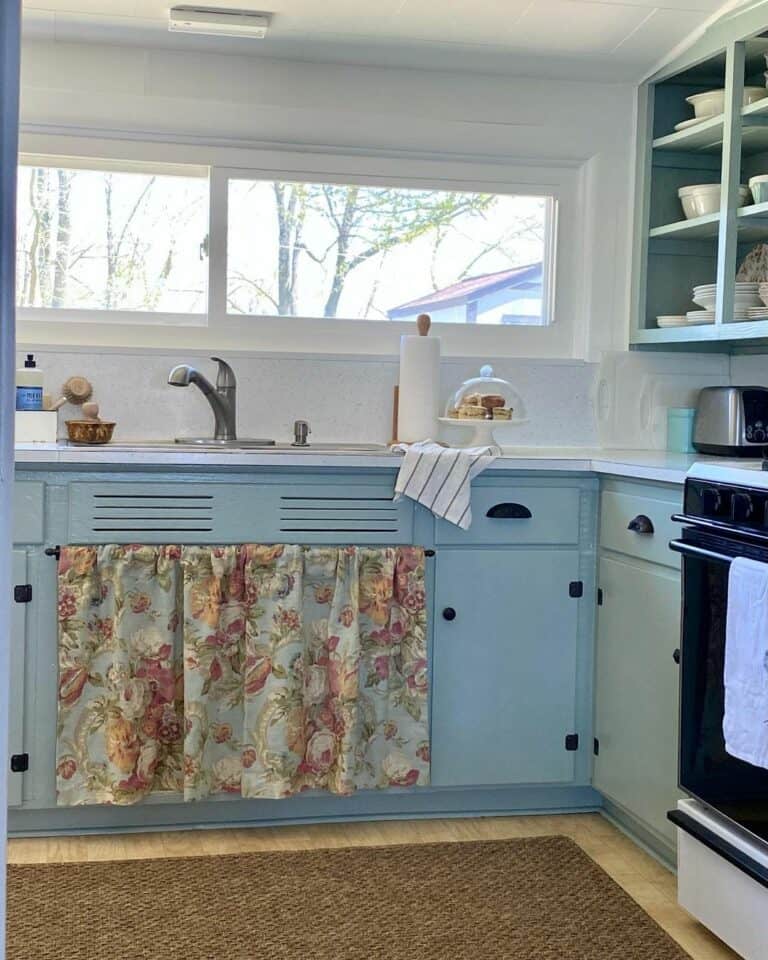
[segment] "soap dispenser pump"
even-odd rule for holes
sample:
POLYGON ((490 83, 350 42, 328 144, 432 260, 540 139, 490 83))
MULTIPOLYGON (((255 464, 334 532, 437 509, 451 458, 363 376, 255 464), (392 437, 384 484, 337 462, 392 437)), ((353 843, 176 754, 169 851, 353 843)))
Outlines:
POLYGON ((43 372, 37 365, 33 354, 27 354, 24 366, 16 370, 16 411, 41 411, 43 407, 43 372))

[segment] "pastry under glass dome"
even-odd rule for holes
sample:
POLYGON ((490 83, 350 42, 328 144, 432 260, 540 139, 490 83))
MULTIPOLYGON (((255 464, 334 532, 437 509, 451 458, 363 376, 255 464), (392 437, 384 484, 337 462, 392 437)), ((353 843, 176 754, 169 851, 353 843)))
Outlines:
POLYGON ((480 445, 492 442, 495 429, 527 422, 524 404, 521 397, 507 380, 495 377, 491 365, 484 365, 480 370, 480 375, 465 381, 453 395, 447 406, 445 416, 440 418, 440 422, 454 426, 469 427, 474 430, 468 445, 480 445))

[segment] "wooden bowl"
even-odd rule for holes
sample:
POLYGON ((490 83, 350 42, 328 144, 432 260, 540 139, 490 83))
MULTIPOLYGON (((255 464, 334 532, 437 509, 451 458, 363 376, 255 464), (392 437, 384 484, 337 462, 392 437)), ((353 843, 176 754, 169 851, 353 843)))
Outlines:
POLYGON ((111 422, 92 420, 66 420, 69 441, 74 444, 89 445, 96 445, 110 443, 116 423, 111 422))

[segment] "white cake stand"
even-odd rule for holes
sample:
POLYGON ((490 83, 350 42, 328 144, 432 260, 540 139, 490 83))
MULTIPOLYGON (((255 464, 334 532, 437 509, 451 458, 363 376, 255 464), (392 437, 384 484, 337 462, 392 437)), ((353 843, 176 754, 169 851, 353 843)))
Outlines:
POLYGON ((505 430, 512 427, 524 424, 529 421, 525 418, 514 418, 510 420, 491 420, 468 418, 463 419, 450 417, 439 417, 439 423, 472 431, 471 436, 462 438, 462 442, 455 445, 460 446, 470 447, 479 446, 487 446, 494 443, 494 434, 496 430, 505 430))

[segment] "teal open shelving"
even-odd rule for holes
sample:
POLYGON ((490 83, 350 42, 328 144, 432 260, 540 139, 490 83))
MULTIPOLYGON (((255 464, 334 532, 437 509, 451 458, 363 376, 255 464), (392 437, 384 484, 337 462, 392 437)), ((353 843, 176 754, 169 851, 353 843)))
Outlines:
POLYGON ((630 346, 651 348, 739 350, 753 345, 768 346, 768 321, 732 322, 736 270, 753 245, 768 241, 768 203, 742 205, 738 187, 757 174, 768 174, 768 87, 764 98, 744 106, 744 86, 765 88, 766 54, 768 50, 768 24, 754 10, 736 15, 707 33, 700 42, 649 79, 640 90, 640 128, 638 142, 638 203, 633 261, 633 314, 630 335, 630 346), (683 315, 696 308, 691 299, 693 285, 716 282, 720 291, 714 324, 658 328, 655 317, 662 314, 683 315), (721 200, 719 212, 685 220, 678 195, 680 187, 700 183, 720 183, 721 200), (676 130, 676 126, 694 117, 689 96, 718 88, 724 91, 724 112, 676 130))

